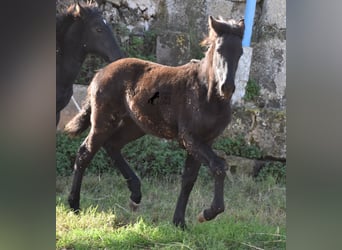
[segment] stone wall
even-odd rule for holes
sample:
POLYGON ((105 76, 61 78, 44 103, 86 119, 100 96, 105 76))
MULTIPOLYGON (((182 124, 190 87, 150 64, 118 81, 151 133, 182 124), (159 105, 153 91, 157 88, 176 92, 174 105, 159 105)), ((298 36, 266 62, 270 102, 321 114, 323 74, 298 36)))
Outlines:
MULTIPOLYGON (((252 53, 252 57, 249 78, 254 80, 260 87, 260 94, 252 101, 243 100, 234 106, 234 119, 222 136, 233 137, 243 134, 247 142, 257 145, 265 152, 266 157, 282 160, 286 159, 286 32, 286 0, 258 0, 255 15, 251 49, 244 48, 245 53, 252 53)), ((133 1, 125 0, 99 0, 97 2, 106 20, 111 23, 121 45, 128 41, 131 36, 143 37, 147 32, 153 31, 156 35, 155 53, 157 62, 168 65, 180 65, 186 63, 192 58, 199 58, 204 55, 199 43, 207 33, 207 26, 208 15, 239 19, 244 17, 245 0, 137 0, 133 1)), ((57 1, 57 7, 62 7, 72 0, 57 1)), ((244 91, 238 93, 243 95, 244 91)), ((237 86, 242 88, 246 86, 237 86)), ((71 107, 75 104, 71 103, 71 107)))

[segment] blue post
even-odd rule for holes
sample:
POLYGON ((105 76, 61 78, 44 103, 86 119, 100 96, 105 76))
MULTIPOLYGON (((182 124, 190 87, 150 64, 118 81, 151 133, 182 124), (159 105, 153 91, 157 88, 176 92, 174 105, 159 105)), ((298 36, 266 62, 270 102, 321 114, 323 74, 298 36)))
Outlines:
POLYGON ((254 17, 256 4, 256 0, 246 0, 245 17, 245 21, 244 19, 245 24, 245 28, 244 35, 243 39, 242 44, 244 47, 250 47, 252 32, 254 17))

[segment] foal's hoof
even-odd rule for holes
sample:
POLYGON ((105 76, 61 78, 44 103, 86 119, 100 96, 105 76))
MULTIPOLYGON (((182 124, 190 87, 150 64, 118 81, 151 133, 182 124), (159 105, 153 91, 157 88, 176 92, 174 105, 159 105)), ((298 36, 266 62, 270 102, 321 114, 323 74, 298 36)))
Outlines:
POLYGON ((205 222, 207 221, 204 216, 204 211, 202 211, 198 216, 198 220, 200 223, 205 222))
POLYGON ((130 209, 134 212, 138 210, 140 205, 140 204, 135 203, 135 202, 130 199, 129 204, 130 209))
POLYGON ((75 215, 79 215, 80 213, 80 209, 76 209, 75 211, 74 209, 72 210, 75 215))
POLYGON ((177 227, 178 227, 183 230, 186 230, 187 228, 187 227, 184 220, 175 219, 174 217, 173 222, 173 224, 177 227))

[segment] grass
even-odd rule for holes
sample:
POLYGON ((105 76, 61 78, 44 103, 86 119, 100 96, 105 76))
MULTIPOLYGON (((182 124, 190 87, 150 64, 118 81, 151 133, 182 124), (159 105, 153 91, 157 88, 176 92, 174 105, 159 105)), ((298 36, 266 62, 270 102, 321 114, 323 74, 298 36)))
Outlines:
POLYGON ((128 208, 129 191, 123 178, 115 173, 99 175, 87 175, 84 179, 81 195, 81 204, 82 212, 78 216, 70 212, 66 203, 68 192, 71 185, 71 176, 58 176, 56 180, 56 249, 63 249, 285 249, 285 209, 285 186, 277 183, 271 176, 263 181, 257 181, 245 176, 235 177, 233 181, 226 180, 225 187, 225 198, 226 208, 225 212, 212 221, 201 224, 197 222, 197 214, 210 204, 213 194, 213 181, 208 178, 200 177, 196 183, 190 197, 186 214, 186 218, 188 229, 183 231, 173 226, 171 222, 180 186, 180 178, 155 178, 147 177, 142 179, 142 188, 143 198, 141 206, 137 212, 131 212, 128 208))

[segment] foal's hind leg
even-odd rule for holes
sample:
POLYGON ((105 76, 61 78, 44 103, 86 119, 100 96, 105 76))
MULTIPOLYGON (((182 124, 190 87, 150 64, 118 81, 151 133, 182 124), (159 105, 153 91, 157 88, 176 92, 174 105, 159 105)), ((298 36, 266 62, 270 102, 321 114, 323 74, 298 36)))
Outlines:
POLYGON ((128 187, 131 192, 130 201, 130 206, 133 211, 137 209, 141 200, 141 185, 140 180, 131 168, 123 157, 120 151, 123 146, 132 141, 144 135, 144 134, 136 124, 132 120, 128 119, 124 121, 124 125, 118 129, 104 145, 105 150, 115 163, 116 166, 122 174, 126 180, 128 187))
POLYGON ((130 191, 131 191, 130 200, 130 207, 133 211, 137 210, 141 201, 142 194, 141 193, 141 185, 140 180, 133 171, 128 164, 121 154, 120 150, 116 150, 112 148, 110 148, 106 146, 105 148, 107 152, 115 163, 116 166, 122 174, 126 180, 127 181, 127 185, 130 191))
POLYGON ((200 162, 195 160, 190 154, 188 154, 186 159, 184 171, 182 177, 182 183, 181 190, 177 203, 173 219, 173 223, 177 226, 179 226, 183 228, 185 227, 185 222, 184 218, 185 216, 185 212, 189 196, 192 189, 197 178, 200 166, 200 162))
POLYGON ((69 195, 68 201, 71 209, 77 212, 79 211, 80 193, 81 186, 84 173, 85 170, 88 165, 93 157, 102 145, 105 140, 109 136, 105 133, 95 133, 92 128, 90 132, 84 141, 81 145, 77 153, 75 162, 74 166, 74 170, 72 186, 71 191, 69 195))

